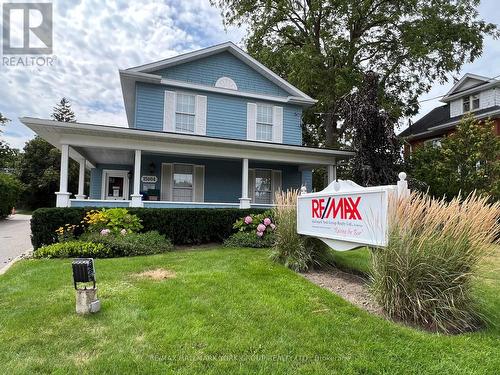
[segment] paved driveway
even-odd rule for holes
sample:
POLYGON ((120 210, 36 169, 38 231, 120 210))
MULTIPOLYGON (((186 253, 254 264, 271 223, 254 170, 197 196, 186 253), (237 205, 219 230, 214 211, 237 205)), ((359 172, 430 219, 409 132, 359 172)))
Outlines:
POLYGON ((17 214, 13 216, 9 216, 6 220, 0 220, 0 269, 7 265, 11 260, 23 253, 32 248, 30 237, 30 223, 31 215, 25 215, 17 214))

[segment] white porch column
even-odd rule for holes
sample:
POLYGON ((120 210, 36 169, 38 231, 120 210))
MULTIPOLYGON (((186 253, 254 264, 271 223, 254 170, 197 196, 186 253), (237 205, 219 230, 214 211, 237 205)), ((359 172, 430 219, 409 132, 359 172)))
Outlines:
POLYGON ((56 207, 70 207, 70 199, 71 193, 67 192, 68 182, 68 176, 69 154, 69 145, 63 144, 61 147, 61 153, 60 176, 60 187, 59 191, 55 193, 57 197, 56 202, 56 207))
POLYGON ((131 199, 130 207, 143 207, 142 199, 142 195, 140 194, 141 172, 141 150, 135 150, 134 174, 133 194, 131 195, 132 201, 131 199))
POLYGON ((327 169, 328 179, 328 185, 337 179, 336 174, 336 165, 334 164, 330 164, 332 165, 328 165, 327 169))
POLYGON ((78 194, 76 195, 76 199, 85 199, 86 197, 84 194, 85 174, 85 169, 86 161, 85 159, 81 159, 79 163, 79 175, 78 194))
POLYGON ((248 160, 246 157, 242 162, 242 194, 240 199, 239 197, 240 205, 240 209, 245 209, 250 207, 251 198, 248 197, 248 160))

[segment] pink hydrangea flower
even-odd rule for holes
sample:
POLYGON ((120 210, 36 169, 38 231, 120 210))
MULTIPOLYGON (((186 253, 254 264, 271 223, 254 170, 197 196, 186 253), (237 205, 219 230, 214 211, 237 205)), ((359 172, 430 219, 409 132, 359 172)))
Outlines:
POLYGON ((244 220, 245 224, 247 224, 247 225, 252 223, 253 220, 251 216, 246 216, 244 220))
POLYGON ((272 230, 275 230, 276 226, 275 224, 271 223, 270 226, 272 230))
POLYGON ((102 229, 100 233, 101 236, 106 236, 110 234, 110 230, 108 229, 102 229))
POLYGON ((261 231, 257 231, 257 233, 256 233, 258 237, 262 237, 264 233, 261 231))
POLYGON ((121 235, 125 236, 127 234, 127 230, 126 229, 122 229, 120 232, 121 235))
POLYGON ((264 232, 266 230, 266 226, 263 224, 259 224, 257 227, 257 231, 260 232, 264 232))
POLYGON ((268 226, 268 224, 269 226, 272 222, 270 218, 265 218, 263 221, 264 225, 268 226))

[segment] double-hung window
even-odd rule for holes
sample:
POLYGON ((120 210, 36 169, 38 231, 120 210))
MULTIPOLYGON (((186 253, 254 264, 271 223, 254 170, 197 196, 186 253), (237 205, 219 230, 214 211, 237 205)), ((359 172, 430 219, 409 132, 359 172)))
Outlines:
POLYGON ((255 172, 255 203, 264 204, 272 204, 272 170, 256 169, 255 172))
POLYGON ((273 141, 273 108, 271 105, 261 104, 257 104, 257 109, 256 132, 256 140, 263 141, 273 141))
POLYGON ((195 95, 180 93, 179 92, 176 96, 175 128, 177 132, 191 133, 195 133, 195 95))
POLYGON ((479 109, 480 105, 480 99, 479 95, 470 95, 472 96, 467 96, 463 98, 463 113, 469 112, 470 111, 479 109))
POLYGON ((174 164, 173 169, 173 177, 172 200, 180 202, 189 202, 193 201, 193 166, 185 164, 174 164))

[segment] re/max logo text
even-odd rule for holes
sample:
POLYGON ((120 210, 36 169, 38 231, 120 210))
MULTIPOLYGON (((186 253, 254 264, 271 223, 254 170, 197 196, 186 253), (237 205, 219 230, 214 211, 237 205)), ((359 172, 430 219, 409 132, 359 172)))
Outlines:
POLYGON ((363 220, 358 210, 358 206, 361 200, 361 196, 354 199, 350 197, 334 198, 330 197, 326 198, 312 199, 312 218, 326 219, 331 218, 336 219, 336 218, 352 220, 363 220))

